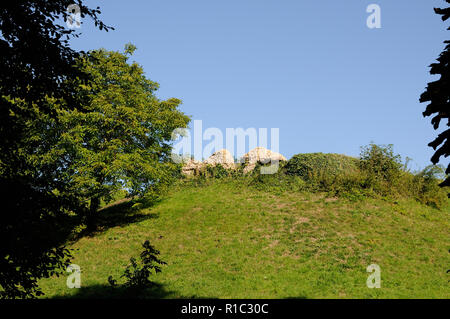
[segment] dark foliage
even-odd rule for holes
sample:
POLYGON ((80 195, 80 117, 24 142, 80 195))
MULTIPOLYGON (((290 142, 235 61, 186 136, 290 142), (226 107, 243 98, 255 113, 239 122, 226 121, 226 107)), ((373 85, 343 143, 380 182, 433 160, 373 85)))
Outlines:
POLYGON ((66 225, 70 224, 69 217, 62 213, 62 207, 71 205, 61 201, 56 196, 36 190, 23 181, 12 181, 1 186, 2 192, 6 199, 2 203, 2 218, 0 236, 0 285, 4 291, 0 291, 0 298, 25 298, 43 295, 37 285, 37 279, 44 277, 48 277, 55 274, 59 274, 69 265, 70 252, 62 244, 68 233, 66 225), (18 197, 25 200, 15 203, 7 199, 17 199, 18 197))
MULTIPOLYGON (((450 40, 444 41, 446 47, 437 60, 439 62, 431 64, 430 74, 435 75, 440 75, 439 79, 433 82, 428 83, 426 90, 420 97, 420 102, 430 102, 423 113, 424 117, 429 116, 433 116, 431 122, 435 130, 439 128, 441 120, 447 120, 447 127, 450 127, 450 40)), ((435 152, 431 159, 433 164, 437 164, 442 156, 447 157, 450 155, 450 129, 447 129, 438 135, 436 139, 427 145, 434 148, 435 152)), ((435 8, 435 13, 442 16, 442 20, 445 21, 450 17, 450 7, 445 8, 435 8)), ((450 186, 450 177, 447 177, 441 186, 450 186)), ((450 174, 450 163, 446 169, 446 174, 450 174)), ((449 4, 450 0, 446 0, 449 4)), ((450 30, 450 27, 446 29, 450 30)))
MULTIPOLYGON (((67 8, 74 0, 25 0, 23 1, 2 1, 0 5, 0 110, 0 187, 2 191, 2 218, 0 226, 0 297, 5 298, 21 298, 34 297, 42 293, 36 285, 38 278, 47 277, 62 269, 71 255, 62 245, 67 228, 65 223, 69 218, 68 212, 77 209, 79 200, 65 190, 65 168, 64 157, 52 162, 37 162, 36 158, 42 153, 51 148, 54 141, 34 139, 37 130, 48 129, 40 122, 41 118, 55 118, 55 110, 46 102, 48 98, 60 98, 68 102, 62 107, 75 108, 80 104, 79 97, 73 95, 71 88, 65 85, 64 78, 78 78, 81 82, 89 78, 74 67, 74 62, 79 53, 69 48, 68 41, 72 36, 79 36, 77 32, 66 27, 64 21, 68 14, 67 8)), ((81 17, 90 17, 100 29, 110 29, 98 19, 99 10, 86 7, 79 1, 75 1, 81 9, 81 17)))

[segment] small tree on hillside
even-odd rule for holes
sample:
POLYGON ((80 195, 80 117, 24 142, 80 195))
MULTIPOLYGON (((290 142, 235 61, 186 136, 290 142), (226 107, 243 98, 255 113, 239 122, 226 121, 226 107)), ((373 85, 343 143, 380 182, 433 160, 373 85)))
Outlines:
POLYGON ((92 80, 88 85, 80 83, 77 94, 85 96, 86 104, 83 111, 65 109, 59 113, 60 131, 59 146, 53 150, 57 153, 63 151, 68 160, 67 164, 72 170, 71 182, 75 191, 90 199, 89 216, 94 219, 101 199, 107 199, 117 188, 127 188, 133 196, 155 191, 169 180, 176 165, 170 161, 171 144, 171 133, 175 128, 188 126, 189 118, 177 109, 181 101, 174 98, 162 101, 155 97, 154 92, 158 89, 158 84, 147 79, 141 66, 135 63, 128 63, 129 56, 135 51, 135 46, 128 44, 124 53, 109 51, 102 49, 89 52, 78 61, 79 67, 92 76, 92 80))
MULTIPOLYGON (((438 63, 434 63, 430 65, 431 69, 430 74, 436 75, 437 73, 441 77, 436 81, 428 83, 426 90, 420 97, 420 102, 430 102, 423 113, 424 116, 429 116, 434 115, 431 121, 434 129, 438 129, 441 121, 447 119, 447 127, 450 127, 450 40, 444 41, 447 44, 444 50, 437 59, 438 63)), ((437 164, 439 161, 441 156, 448 157, 450 154, 450 129, 448 129, 439 134, 435 140, 428 144, 436 150, 431 159, 433 164, 437 164)), ((442 20, 445 21, 450 17, 450 7, 445 8, 436 8, 434 9, 436 13, 442 15, 442 20)), ((441 186, 450 186, 450 177, 447 177, 444 182, 439 185, 441 186)), ((446 169, 446 174, 450 174, 450 163, 446 169)), ((446 0, 449 4, 450 0, 446 0)))

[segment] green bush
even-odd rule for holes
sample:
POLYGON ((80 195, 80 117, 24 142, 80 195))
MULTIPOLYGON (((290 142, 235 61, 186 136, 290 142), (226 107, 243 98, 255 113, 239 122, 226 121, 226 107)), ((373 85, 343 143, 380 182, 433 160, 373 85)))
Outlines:
POLYGON ((207 165, 205 169, 202 173, 206 176, 208 177, 219 178, 229 177, 231 174, 231 170, 228 170, 221 165, 222 164, 218 164, 214 166, 210 165, 207 165))
POLYGON ((440 209, 444 208, 448 203, 448 188, 442 188, 438 185, 445 177, 444 170, 442 166, 434 165, 430 165, 414 176, 415 178, 416 193, 414 194, 417 200, 422 203, 426 205, 434 207, 440 209))
POLYGON ((360 161, 358 162, 360 170, 366 173, 367 180, 366 184, 372 188, 378 193, 384 194, 392 192, 392 186, 396 186, 402 174, 402 167, 403 167, 400 156, 394 154, 393 145, 381 145, 371 144, 361 148, 360 161))
POLYGON ((297 154, 292 157, 283 168, 286 174, 291 175, 299 176, 306 181, 328 180, 333 179, 334 176, 357 171, 358 159, 349 156, 338 154, 309 153, 307 154, 297 154))

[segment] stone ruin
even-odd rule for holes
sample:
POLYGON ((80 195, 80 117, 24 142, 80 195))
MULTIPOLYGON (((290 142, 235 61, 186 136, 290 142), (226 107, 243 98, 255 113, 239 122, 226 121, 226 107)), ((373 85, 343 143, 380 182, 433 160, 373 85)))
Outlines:
POLYGON ((286 158, 282 155, 280 153, 274 152, 263 147, 256 147, 241 158, 241 163, 245 164, 243 172, 247 173, 253 170, 258 162, 265 164, 269 163, 272 161, 286 161, 286 158))
MULTIPOLYGON (((185 162, 182 168, 182 174, 189 176, 194 176, 199 175, 202 169, 209 165, 214 166, 219 164, 226 169, 236 169, 237 166, 231 153, 227 149, 222 149, 212 154, 209 158, 202 162, 197 161, 193 159, 190 159, 185 162)), ((241 158, 240 163, 245 166, 243 171, 245 174, 253 170, 258 162, 265 164, 274 161, 286 161, 285 157, 279 153, 273 152, 263 147, 256 147, 241 158)))
POLYGON ((233 156, 231 154, 228 150, 224 149, 222 149, 212 154, 209 158, 204 161, 205 164, 213 166, 220 164, 225 168, 228 169, 233 169, 236 167, 233 156))

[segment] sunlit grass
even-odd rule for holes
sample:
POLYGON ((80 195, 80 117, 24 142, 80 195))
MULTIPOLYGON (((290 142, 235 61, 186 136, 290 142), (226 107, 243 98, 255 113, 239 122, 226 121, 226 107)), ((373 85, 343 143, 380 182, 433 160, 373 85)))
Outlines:
POLYGON ((47 279, 40 282, 46 297, 105 297, 116 296, 108 286, 108 275, 119 278, 132 256, 137 258, 146 239, 161 252, 160 258, 169 264, 152 279, 160 285, 143 293, 141 297, 174 298, 190 297, 211 298, 450 298, 449 274, 445 271, 450 268, 449 209, 440 211, 420 204, 413 200, 387 201, 370 198, 355 202, 339 198, 328 198, 323 194, 285 192, 277 195, 247 187, 237 181, 215 181, 206 186, 180 186, 173 190, 165 199, 153 206, 135 212, 136 219, 131 218, 91 237, 83 237, 71 246, 76 249, 73 262, 82 267, 82 289, 67 289, 65 277, 47 279), (381 289, 368 289, 366 267, 374 262, 381 267, 381 289))

